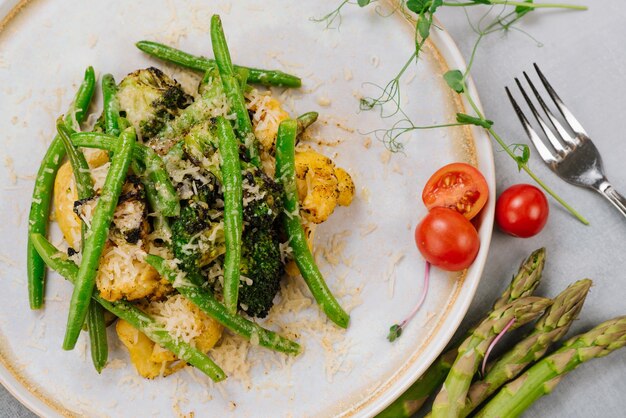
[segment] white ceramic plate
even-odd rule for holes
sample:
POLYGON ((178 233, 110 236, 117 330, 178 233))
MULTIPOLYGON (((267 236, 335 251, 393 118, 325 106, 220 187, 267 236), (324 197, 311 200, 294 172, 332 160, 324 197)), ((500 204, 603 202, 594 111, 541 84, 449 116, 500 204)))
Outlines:
MULTIPOLYGON (((375 5, 363 10, 351 5, 345 8, 340 30, 324 30, 324 25, 310 21, 335 8, 338 2, 232 1, 151 1, 77 2, 42 0, 20 3, 21 10, 5 22, 0 34, 0 156, 6 164, 0 182, 0 271, 3 287, 0 299, 2 384, 39 415, 170 416, 193 411, 199 416, 371 416, 393 400, 419 376, 445 346, 467 310, 483 270, 492 231, 494 202, 491 198, 482 215, 480 254, 465 276, 434 271, 428 301, 398 341, 391 345, 385 338, 390 325, 411 311, 421 289, 424 263, 414 246, 413 228, 426 212, 419 195, 428 176, 441 166, 454 160, 475 163, 486 176, 494 196, 494 170, 490 142, 482 130, 468 128, 422 131, 404 137, 405 152, 391 155, 373 136, 361 134, 391 125, 392 120, 382 120, 376 112, 360 112, 357 97, 378 92, 368 81, 383 85, 396 73, 413 50, 413 28, 402 15, 379 16, 388 12, 375 5), (305 86, 285 101, 293 115, 314 109, 321 113, 323 122, 318 124, 317 135, 340 145, 320 147, 353 175, 359 191, 352 207, 338 209, 330 221, 317 230, 316 246, 321 249, 333 241, 345 244, 341 254, 317 255, 332 290, 343 289, 342 303, 353 306, 351 324, 347 333, 330 326, 316 332, 303 331, 298 339, 307 349, 289 368, 280 366, 286 358, 253 346, 246 354, 251 366, 249 382, 234 377, 214 386, 202 375, 184 372, 152 381, 137 379, 124 351, 111 333, 111 366, 98 375, 91 366, 84 335, 75 351, 65 352, 60 349, 71 287, 56 275, 49 276, 46 310, 32 313, 27 306, 25 259, 27 213, 35 171, 53 133, 54 119, 65 110, 86 65, 93 65, 99 73, 112 72, 118 80, 135 68, 162 64, 135 50, 132 43, 143 38, 172 43, 193 53, 210 55, 209 18, 214 12, 221 13, 234 60, 239 64, 279 68, 302 75, 305 86)), ((443 30, 435 30, 417 71, 412 67, 403 79, 403 106, 415 121, 426 124, 450 122, 464 106, 440 78, 450 68, 463 68, 464 62, 450 37, 443 30)), ((277 321, 319 317, 316 306, 277 321)), ((0 12, 9 17, 17 1, 0 1, 0 12)))

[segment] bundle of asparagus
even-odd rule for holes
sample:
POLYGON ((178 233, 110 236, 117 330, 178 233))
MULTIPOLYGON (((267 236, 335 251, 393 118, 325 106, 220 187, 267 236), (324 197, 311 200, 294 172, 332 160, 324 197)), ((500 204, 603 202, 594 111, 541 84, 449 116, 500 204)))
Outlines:
POLYGON ((551 391, 563 375, 589 359, 604 356, 626 344, 626 317, 620 317, 604 323, 586 333, 572 338, 552 354, 544 357, 550 347, 564 336, 580 312, 593 281, 585 278, 572 284, 552 300, 531 296, 540 281, 545 261, 545 248, 532 253, 522 264, 506 290, 496 302, 483 321, 469 331, 464 340, 440 356, 423 375, 398 399, 379 414, 378 418, 395 418, 410 417, 420 409, 429 397, 440 388, 428 417, 466 417, 484 403, 484 407, 474 416, 483 417, 517 417, 537 399, 551 391), (521 326, 540 316, 533 330, 509 351, 489 365, 481 378, 473 381, 481 362, 499 334, 521 326), (499 390, 489 402, 483 403, 499 390))

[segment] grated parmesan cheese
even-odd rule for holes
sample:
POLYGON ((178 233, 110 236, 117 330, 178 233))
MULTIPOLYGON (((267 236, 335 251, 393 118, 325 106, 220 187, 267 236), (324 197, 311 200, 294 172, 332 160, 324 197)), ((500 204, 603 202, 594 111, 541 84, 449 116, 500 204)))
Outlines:
POLYGON ((320 106, 327 107, 331 105, 332 104, 331 100, 327 97, 325 96, 318 96, 316 100, 317 102, 320 106))
POLYGON ((347 81, 349 81, 353 79, 353 74, 350 68, 345 67, 344 70, 344 79, 347 81))
POLYGON ((160 324, 176 339, 190 344, 195 346, 195 339, 201 335, 203 331, 212 325, 212 320, 202 312, 191 302, 180 294, 176 294, 163 301, 156 301, 152 302, 148 305, 147 310, 159 324, 160 324))
POLYGON ((398 252, 394 254, 390 254, 390 263, 385 276, 385 281, 388 281, 389 285, 388 290, 389 288, 389 297, 392 298, 394 294, 395 286, 395 281, 396 275, 395 273, 396 267, 402 260, 405 256, 405 254, 401 252, 398 252))
POLYGON ((12 185, 18 184, 17 183, 17 175, 15 171, 14 165, 14 161, 11 157, 7 156, 5 158, 5 167, 6 167, 9 174, 9 178, 12 185))

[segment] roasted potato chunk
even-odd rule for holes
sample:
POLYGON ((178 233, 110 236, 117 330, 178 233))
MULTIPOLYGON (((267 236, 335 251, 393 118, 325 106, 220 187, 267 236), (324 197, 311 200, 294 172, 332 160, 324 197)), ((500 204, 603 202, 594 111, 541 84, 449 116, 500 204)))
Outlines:
POLYGON ((159 299, 172 292, 172 287, 166 280, 161 278, 155 269, 143 261, 144 252, 139 245, 121 242, 116 245, 108 243, 102 254, 96 280, 96 285, 102 297, 109 301, 116 301, 121 299, 134 300, 149 297, 153 299, 159 299))
MULTIPOLYGON (((74 180, 74 176, 72 168, 68 160, 59 168, 54 184, 53 197, 55 211, 53 212, 66 241, 72 248, 77 249, 80 243, 81 229, 81 222, 78 216, 74 212, 74 205, 78 198, 74 180)), ((96 168, 101 166, 108 162, 108 155, 106 151, 96 151, 85 156, 90 168, 96 168)))
POLYGON ((337 204, 345 206, 351 204, 355 187, 349 174, 344 170, 336 167, 331 159, 312 150, 295 152, 296 184, 301 207, 301 213, 305 220, 315 223, 322 223, 332 214, 337 204))
MULTIPOLYGON (((177 294, 161 302, 153 302, 147 307, 147 311, 173 335, 189 343, 203 352, 208 352, 220 340, 223 330, 223 326, 202 312, 192 303, 181 295, 177 294)), ((184 366, 184 362, 180 362, 174 354, 151 341, 143 334, 121 319, 116 326, 117 334, 129 351, 132 362, 140 375, 147 378, 153 378, 162 374, 165 376, 176 371, 184 366)))
POLYGON ((248 97, 250 100, 247 107, 251 114, 251 121, 253 125, 254 133, 258 139, 262 151, 273 154, 279 125, 282 121, 288 119, 289 115, 281 106, 280 102, 270 95, 258 94, 258 92, 253 91, 248 97))
MULTIPOLYGON (((185 366, 185 362, 180 362, 174 363, 176 360, 175 356, 163 356, 163 360, 155 356, 153 360, 153 354, 156 344, 126 321, 119 319, 116 324, 116 331, 120 340, 129 351, 130 359, 139 375, 148 379, 152 379, 162 375, 165 376, 171 374, 185 366)), ((165 353, 171 353, 167 350, 161 349, 165 353)))

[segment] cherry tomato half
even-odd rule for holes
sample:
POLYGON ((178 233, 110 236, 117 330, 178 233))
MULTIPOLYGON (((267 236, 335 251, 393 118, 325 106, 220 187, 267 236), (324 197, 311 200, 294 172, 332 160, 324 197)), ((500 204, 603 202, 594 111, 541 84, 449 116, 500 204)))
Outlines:
POLYGON ((426 207, 430 210, 435 207, 445 207, 456 210, 468 219, 471 219, 479 213, 487 201, 489 192, 487 183, 484 177, 477 169, 470 165, 465 163, 453 163, 445 166, 436 171, 427 182, 422 194, 422 199, 426 207))
POLYGON ((549 206, 546 197, 542 191, 533 185, 525 184, 519 184, 510 187, 501 194, 496 203, 496 210, 495 217, 498 225, 502 231, 513 236, 525 238, 533 236, 539 233, 546 224, 549 213, 549 206))
POLYGON ((457 271, 462 270, 470 266, 477 255, 480 245, 478 234, 473 225, 462 215, 454 210, 446 208, 433 208, 418 225, 415 231, 415 238, 418 249, 427 261, 433 265, 448 271, 457 271))

